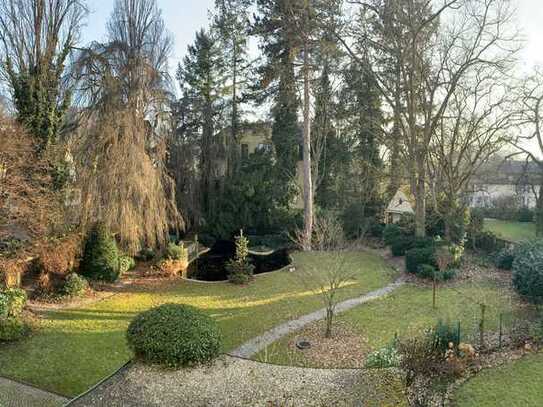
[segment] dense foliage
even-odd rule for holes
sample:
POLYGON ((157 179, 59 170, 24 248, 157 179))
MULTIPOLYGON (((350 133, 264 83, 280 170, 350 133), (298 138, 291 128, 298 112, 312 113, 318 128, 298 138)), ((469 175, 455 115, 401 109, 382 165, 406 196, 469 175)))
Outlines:
POLYGON ((30 328, 24 320, 20 318, 9 318, 5 319, 0 319, 0 342, 12 342, 17 341, 27 336, 30 332, 30 328))
POLYGON ((169 367, 175 367, 188 366, 209 361, 218 356, 221 348, 221 334, 214 320, 192 306, 173 304, 165 304, 140 314, 130 323, 127 333, 127 337, 129 345, 136 355, 144 361, 163 365, 169 367))
POLYGON ((26 292, 24 290, 15 288, 0 290, 0 319, 13 318, 19 318, 22 314, 25 305, 27 300, 26 292))
POLYGON ((22 315, 27 299, 26 292, 21 289, 12 289, 0 290, 0 342, 9 342, 19 340, 28 334, 30 330, 22 315))
POLYGON ((519 293, 530 301, 537 304, 543 303, 543 240, 537 240, 524 243, 517 248, 515 258, 513 262, 513 284, 515 288, 519 293))
POLYGON ((80 267, 80 273, 87 278, 94 280, 101 280, 111 282, 116 281, 120 275, 119 252, 115 240, 103 224, 96 224, 91 230, 85 243, 83 256, 80 267))
POLYGON ((435 248, 431 246, 429 247, 419 248, 415 248, 411 249, 406 252, 405 257, 406 271, 413 274, 418 273, 419 267, 423 265, 427 265, 432 267, 437 268, 437 262, 435 248))
POLYGON ((89 287, 87 280, 83 277, 75 273, 70 273, 66 279, 62 288, 62 293, 64 296, 73 298, 76 297, 80 297, 85 294, 89 287))

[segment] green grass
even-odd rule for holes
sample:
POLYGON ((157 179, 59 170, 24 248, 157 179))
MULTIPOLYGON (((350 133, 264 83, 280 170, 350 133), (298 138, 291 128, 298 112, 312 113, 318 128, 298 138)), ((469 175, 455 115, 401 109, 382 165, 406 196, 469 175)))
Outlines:
POLYGON ((543 405, 543 386, 541 386, 541 378, 543 374, 543 353, 528 356, 522 359, 500 367, 483 371, 462 386, 455 395, 455 405, 459 407, 510 407, 514 406, 537 407, 543 405))
POLYGON ((484 226, 485 230, 495 233, 498 236, 504 239, 514 242, 518 242, 535 238, 536 234, 535 225, 533 222, 525 222, 506 221, 494 219, 487 219, 484 220, 484 226))
MULTIPOLYGON (((498 316, 500 312, 510 310, 514 301, 511 293, 500 288, 492 282, 475 285, 468 283, 460 283, 456 286, 439 289, 437 299, 437 309, 432 309, 432 288, 412 285, 406 285, 384 298, 358 306, 344 313, 338 315, 336 321, 346 323, 350 328, 359 333, 371 349, 378 349, 389 343, 397 333, 399 337, 405 337, 420 334, 426 329, 433 326, 440 319, 452 322, 461 321, 461 330, 464 334, 477 332, 477 326, 480 315, 480 307, 472 300, 484 298, 488 307, 486 314, 487 326, 489 330, 496 329, 498 324, 498 316)), ((258 360, 281 364, 294 364, 304 366, 315 366, 303 357, 302 352, 289 350, 288 343, 296 335, 291 335, 271 345, 265 350, 254 356, 258 360)))
MULTIPOLYGON (((0 345, 0 375, 26 381, 39 387, 70 396, 79 394, 118 368, 132 356, 125 342, 125 330, 130 320, 138 313, 163 303, 187 303, 203 309, 219 323, 224 336, 224 351, 230 351, 247 340, 280 323, 322 307, 320 297, 315 292, 316 282, 302 280, 303 271, 315 267, 322 272, 327 270, 330 257, 325 254, 311 253, 298 253, 293 256, 297 270, 294 274, 285 270, 260 276, 247 287, 234 286, 228 283, 208 284, 182 281, 150 289, 133 286, 130 290, 98 303, 80 308, 43 313, 33 336, 19 343, 10 345, 0 345)), ((340 290, 340 297, 344 299, 357 296, 386 285, 395 277, 380 257, 365 252, 349 253, 349 263, 354 276, 347 286, 340 290)))

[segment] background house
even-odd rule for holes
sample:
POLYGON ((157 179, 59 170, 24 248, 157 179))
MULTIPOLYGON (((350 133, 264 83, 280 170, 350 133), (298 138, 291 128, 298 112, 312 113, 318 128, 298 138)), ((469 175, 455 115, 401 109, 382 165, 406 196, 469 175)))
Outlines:
POLYGON ((508 160, 495 164, 490 164, 483 166, 473 179, 468 196, 469 205, 472 207, 490 207, 494 205, 497 200, 510 198, 515 199, 519 207, 535 208, 536 204, 537 194, 539 194, 540 184, 543 178, 543 173, 536 163, 521 161, 508 160))
POLYGON ((405 187, 400 187, 389 203, 385 211, 385 223, 389 224, 399 222, 403 216, 410 215, 414 215, 414 201, 408 186, 403 186, 405 187))

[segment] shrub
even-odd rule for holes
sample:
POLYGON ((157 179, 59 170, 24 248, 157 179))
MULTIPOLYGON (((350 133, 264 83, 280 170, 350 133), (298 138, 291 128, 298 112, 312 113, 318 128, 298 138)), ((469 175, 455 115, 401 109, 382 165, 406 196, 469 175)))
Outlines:
POLYGON ((150 261, 154 259, 155 259, 156 255, 155 251, 151 248, 144 248, 139 252, 138 257, 140 259, 143 261, 150 261))
POLYGON ((445 220, 444 216, 439 213, 433 206, 428 206, 426 210, 426 232, 428 236, 436 237, 437 236, 445 236, 445 220))
POLYGON ((3 285, 7 288, 16 287, 20 286, 21 278, 26 269, 26 268, 19 259, 15 258, 5 258, 0 256, 0 289, 3 285))
POLYGON ((443 366, 445 361, 444 355, 434 344, 434 339, 430 333, 400 341, 398 345, 398 351, 400 358, 400 367, 406 374, 406 383, 408 387, 414 382, 417 377, 425 377, 432 378, 440 376, 443 370, 443 366))
POLYGON ((135 259, 132 257, 128 255, 123 255, 119 257, 119 271, 120 275, 122 275, 127 272, 133 269, 136 265, 135 259))
POLYGON ((115 241, 113 237, 102 224, 97 224, 92 229, 85 244, 84 253, 81 265, 80 273, 88 279, 105 281, 109 282, 113 282, 117 280, 120 274, 119 259, 119 252, 115 241))
POLYGON ((393 243, 403 236, 403 232, 402 230, 398 225, 394 224, 389 224, 387 225, 386 225, 383 231, 383 237, 384 243, 388 246, 392 246, 393 243))
POLYGON ((519 222, 525 222, 527 222, 525 223, 532 222, 534 219, 534 212, 528 208, 527 207, 523 207, 518 211, 517 218, 519 222))
POLYGON ((435 240, 433 238, 429 237, 419 238, 420 237, 416 237, 412 239, 412 244, 413 248, 435 248, 436 244, 435 240))
POLYGON ((516 255, 512 265, 513 273, 513 284, 516 290, 530 301, 539 304, 543 302, 543 240, 537 240, 532 242, 527 242, 518 247, 516 251, 516 255))
POLYGON ((391 247, 391 251, 394 257, 395 256, 401 256, 405 255, 406 251, 412 248, 414 242, 412 238, 407 236, 400 236, 392 243, 391 247))
POLYGON ((179 275, 181 270, 181 263, 177 260, 168 259, 164 259, 159 262, 157 266, 159 271, 159 274, 163 277, 169 278, 173 278, 179 275))
POLYGON ((0 319, 13 318, 17 318, 21 316, 25 305, 26 305, 27 297, 26 293, 24 290, 16 288, 11 288, 0 291, 0 319))
POLYGON ((37 259, 35 265, 39 273, 39 290, 44 293, 53 292, 61 287, 66 276, 72 272, 77 267, 79 259, 81 255, 81 239, 79 235, 73 234, 60 239, 54 239, 42 244, 37 251, 37 259))
POLYGON ((400 364, 400 356, 397 350, 397 340, 395 340, 383 348, 373 352, 369 354, 365 362, 365 367, 368 368, 385 369, 383 368, 398 367, 400 364))
POLYGON ((434 247, 427 247, 423 248, 414 248, 407 251, 405 258, 406 271, 413 274, 418 273, 419 266, 424 265, 429 265, 435 267, 437 267, 435 252, 434 247))
POLYGON ((457 358, 456 354, 459 344, 459 335, 458 330, 448 324, 440 322, 434 328, 427 331, 422 335, 407 339, 398 343, 398 351, 400 358, 400 367, 406 374, 406 381, 407 386, 411 386, 417 377, 422 377, 432 380, 436 379, 440 381, 451 381, 461 376, 466 368, 465 363, 457 358), (453 349, 449 349, 449 343, 453 342, 453 349))
POLYGON ((439 273, 438 278, 439 276, 439 280, 444 281, 449 281, 455 278, 457 274, 457 269, 453 268, 449 268, 439 273))
POLYGON ((175 243, 170 243, 167 248, 166 251, 166 256, 168 259, 175 260, 179 260, 188 261, 188 249, 184 247, 184 245, 183 244, 179 245, 173 244, 175 243))
POLYGON ((426 279, 433 279, 435 275, 437 277, 438 277, 437 270, 433 265, 425 264, 420 264, 417 269, 416 274, 418 277, 426 279))
POLYGON ((177 260, 181 258, 183 254, 183 252, 182 247, 174 243, 170 242, 167 247, 165 253, 165 257, 172 260, 177 260))
POLYGON ((72 273, 67 277, 62 289, 62 295, 68 297, 79 297, 85 294, 85 293, 89 288, 89 284, 85 278, 75 273, 72 273))
POLYGON ((249 252, 248 249, 248 240, 241 231, 240 236, 236 238, 236 254, 234 259, 229 260, 226 264, 226 268, 228 272, 228 277, 230 282, 236 284, 247 284, 252 278, 254 270, 254 265, 250 264, 248 257, 249 252))
POLYGON ((431 331, 433 336, 434 344, 440 351, 444 353, 450 349, 449 343, 453 345, 453 349, 457 349, 460 343, 461 338, 460 337, 461 333, 458 325, 453 325, 447 322, 444 322, 440 319, 432 331, 431 331))
POLYGON ((461 244, 452 244, 448 247, 448 251, 451 257, 451 260, 448 266, 453 267, 459 267, 461 264, 464 254, 465 249, 463 245, 461 244))
POLYGON ((155 363, 170 367, 188 366, 209 361, 218 356, 221 348, 221 334, 215 321, 196 308, 189 305, 165 304, 139 314, 129 325, 127 335, 129 345, 136 355, 138 357, 149 363, 155 363))
POLYGON ((515 260, 515 251, 511 248, 508 247, 501 250, 497 255, 495 259, 495 266, 503 270, 511 270, 513 266, 514 258, 515 260))
POLYGON ((0 320, 0 342, 10 342, 19 340, 27 336, 30 332, 30 327, 20 318, 8 318, 6 319, 0 320))
POLYGON ((488 254, 492 254, 497 252, 505 247, 505 243, 497 237, 494 233, 486 231, 472 233, 468 237, 470 246, 474 248, 482 251, 488 254))

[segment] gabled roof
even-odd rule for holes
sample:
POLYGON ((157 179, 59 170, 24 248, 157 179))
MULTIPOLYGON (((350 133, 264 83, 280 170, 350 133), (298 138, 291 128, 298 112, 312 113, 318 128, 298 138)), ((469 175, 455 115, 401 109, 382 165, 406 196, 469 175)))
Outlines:
POLYGON ((413 209, 414 205, 414 201, 412 197, 408 187, 400 187, 394 196, 391 200, 385 212, 393 213, 410 214, 415 214, 413 209))

